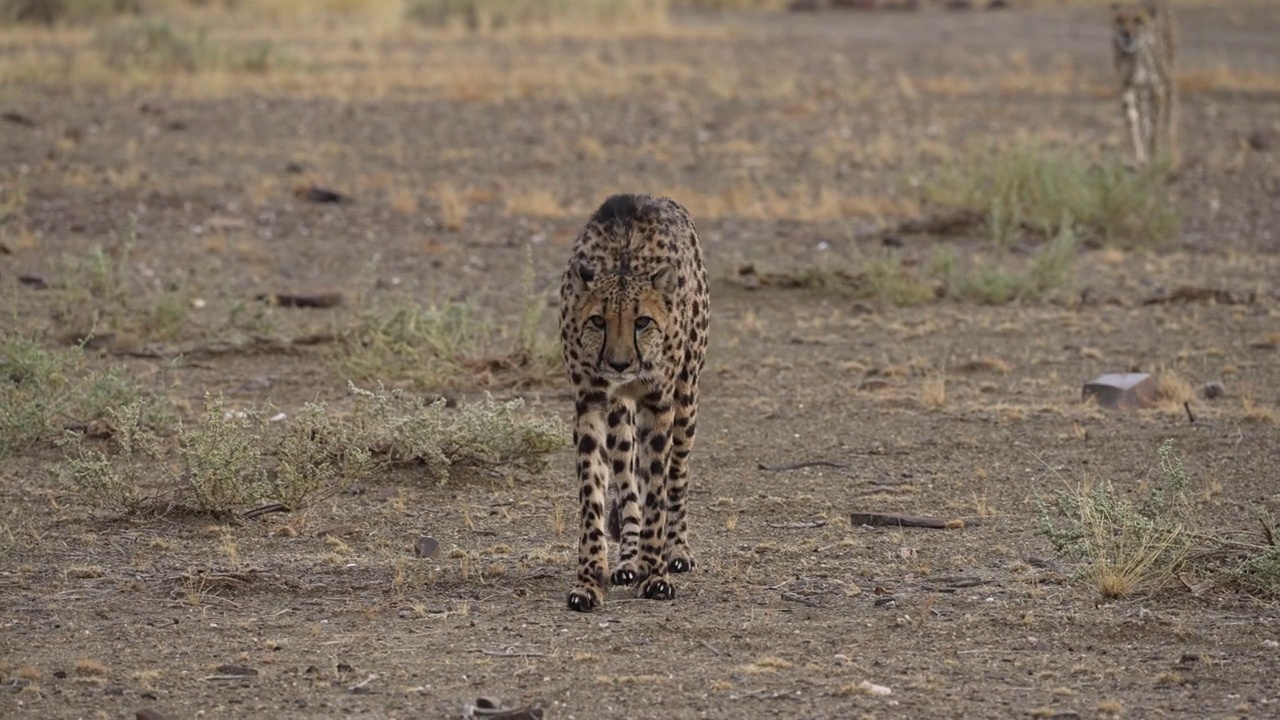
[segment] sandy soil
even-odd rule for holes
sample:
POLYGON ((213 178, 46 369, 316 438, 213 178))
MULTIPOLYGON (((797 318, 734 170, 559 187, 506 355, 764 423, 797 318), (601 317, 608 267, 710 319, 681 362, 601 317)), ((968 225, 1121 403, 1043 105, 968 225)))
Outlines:
MULTIPOLYGON (((1045 300, 996 307, 951 301, 906 308, 853 300, 838 293, 743 287, 735 273, 746 262, 782 269, 855 263, 879 251, 878 218, 806 215, 804 192, 823 188, 900 208, 918 159, 975 140, 1027 135, 1119 150, 1118 104, 1108 93, 1105 16, 1093 9, 759 18, 683 17, 683 31, 649 39, 475 40, 499 64, 586 57, 617 75, 619 86, 403 94, 371 99, 292 94, 209 97, 183 85, 128 91, 31 83, 6 89, 0 110, 18 110, 36 123, 0 125, 0 150, 10 181, 22 172, 28 233, 0 256, 1 324, 17 329, 45 326, 53 301, 16 279, 21 272, 56 278, 61 256, 119 244, 136 216, 135 283, 140 294, 176 285, 207 301, 176 339, 122 338, 100 361, 125 363, 142 378, 163 374, 187 409, 212 390, 241 405, 270 401, 289 412, 314 399, 341 402, 345 386, 317 348, 197 354, 166 371, 171 354, 214 342, 237 301, 280 288, 338 286, 365 300, 394 288, 429 300, 468 299, 496 315, 518 311, 518 280, 530 247, 539 289, 551 295, 570 240, 592 207, 613 190, 669 192, 695 210, 714 281, 712 345, 704 384, 691 513, 698 570, 678 580, 675 602, 638 601, 620 589, 593 615, 564 609, 574 558, 572 458, 567 448, 545 476, 458 481, 439 487, 402 472, 303 512, 231 525, 194 517, 120 518, 93 512, 53 477, 57 449, 40 445, 0 466, 0 500, 17 543, 0 561, 0 715, 7 717, 124 717, 145 706, 178 717, 457 717, 480 695, 517 707, 539 702, 548 718, 1273 717, 1280 713, 1280 606, 1228 586, 1104 602, 1037 531, 1037 495, 1098 478, 1136 495, 1156 476, 1158 443, 1175 439, 1214 531, 1251 529, 1256 506, 1280 512, 1277 329, 1280 312, 1280 148, 1251 149, 1250 133, 1280 130, 1280 92, 1229 86, 1224 72, 1280 75, 1280 15, 1262 10, 1185 12, 1185 168, 1172 188, 1184 223, 1176 242, 1156 252, 1081 251, 1072 288, 1045 300), (1177 406, 1121 416, 1079 403, 1080 384, 1101 372, 1133 369, 1225 383, 1225 399, 1191 401, 1195 423, 1177 406), (848 514, 887 510, 967 519, 966 527, 946 531, 853 527, 848 514), (1226 289, 1247 302, 1144 303, 1182 285, 1226 289), (448 230, 432 189, 448 182, 466 197, 469 212, 459 231, 448 230), (769 188, 784 210, 755 212, 726 200, 722 188, 769 188), (339 206, 301 202, 291 188, 312 179, 355 197, 339 206), (445 548, 438 560, 415 559, 411 543, 427 533, 445 548), (354 530, 338 541, 317 534, 340 523, 354 530)), ((337 310, 273 310, 274 331, 293 336, 334 327, 359 310, 352 302, 337 310)), ((570 417, 565 383, 518 390, 535 410, 570 417)), ((906 253, 945 243, 977 253, 978 239, 908 237, 906 253)), ((377 51, 434 53, 428 45, 377 51)))

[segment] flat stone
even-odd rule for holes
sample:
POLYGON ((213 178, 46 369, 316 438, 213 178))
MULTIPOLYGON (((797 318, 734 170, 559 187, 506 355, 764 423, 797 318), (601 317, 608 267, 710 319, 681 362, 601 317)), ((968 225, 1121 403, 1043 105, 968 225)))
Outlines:
POLYGON ((422 536, 415 541, 414 547, 415 555, 422 558, 433 559, 439 555, 440 547, 438 541, 431 537, 427 536, 422 536))
POLYGON ((1093 399, 1101 407, 1119 410, 1134 410, 1150 407, 1155 404, 1157 397, 1157 384, 1155 378, 1145 373, 1107 373, 1099 376, 1083 385, 1082 400, 1093 399))

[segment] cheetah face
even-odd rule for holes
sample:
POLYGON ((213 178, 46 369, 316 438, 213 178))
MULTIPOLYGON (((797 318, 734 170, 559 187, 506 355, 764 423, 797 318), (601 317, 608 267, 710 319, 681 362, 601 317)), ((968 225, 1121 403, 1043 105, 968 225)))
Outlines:
POLYGON ((649 275, 619 274, 598 274, 587 264, 580 262, 570 272, 578 287, 580 299, 570 317, 572 337, 577 337, 582 362, 589 373, 615 386, 653 379, 662 366, 663 351, 671 324, 671 317, 667 300, 675 282, 675 270, 667 267, 649 275))
POLYGON ((1114 5, 1114 17, 1113 22, 1114 40, 1118 49, 1125 53, 1134 53, 1145 40, 1146 32, 1154 22, 1158 9, 1156 5, 1148 5, 1139 7, 1114 5))

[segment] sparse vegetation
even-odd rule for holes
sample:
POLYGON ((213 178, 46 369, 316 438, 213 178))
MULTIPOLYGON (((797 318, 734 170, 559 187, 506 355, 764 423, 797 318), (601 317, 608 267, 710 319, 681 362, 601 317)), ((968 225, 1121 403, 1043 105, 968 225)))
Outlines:
POLYGON ((445 399, 426 402, 397 391, 366 391, 351 386, 359 401, 351 420, 355 436, 361 439, 361 444, 375 449, 382 461, 394 464, 414 463, 423 465, 430 476, 441 483, 461 472, 496 472, 509 469, 540 470, 549 454, 565 444, 568 434, 559 421, 547 418, 522 418, 519 412, 524 403, 519 399, 500 404, 488 395, 480 402, 463 405, 457 413, 448 412, 445 399))
POLYGON ((332 367, 344 378, 361 382, 379 381, 394 385, 404 383, 437 391, 464 385, 484 387, 516 387, 544 384, 562 373, 558 345, 540 325, 547 301, 533 289, 532 260, 527 261, 523 286, 526 301, 516 322, 497 322, 481 317, 472 303, 448 302, 441 305, 427 305, 402 293, 374 302, 328 355, 332 367))
POLYGON ((256 408, 229 410, 220 397, 209 397, 200 423, 180 428, 172 458, 141 422, 141 404, 132 402, 109 414, 114 428, 111 453, 92 447, 82 434, 68 432, 63 441, 65 460, 58 472, 64 481, 93 505, 127 513, 142 508, 182 507, 215 515, 242 512, 265 503, 278 503, 296 510, 335 493, 380 467, 425 467, 427 477, 438 483, 467 474, 541 470, 547 456, 565 444, 567 432, 557 419, 522 415, 520 399, 500 404, 491 397, 450 411, 444 398, 430 402, 396 391, 367 391, 351 386, 357 408, 348 416, 333 415, 323 404, 308 403, 296 417, 267 420, 267 410, 256 408), (145 477, 158 478, 143 488, 145 477), (169 459, 176 459, 175 470, 169 470, 169 459))
POLYGON ((1180 223, 1166 187, 1167 165, 1153 163, 1140 171, 1130 171, 1118 160, 1091 162, 1078 152, 1055 150, 1031 144, 1007 149, 990 147, 960 157, 942 168, 934 179, 925 186, 924 199, 943 207, 976 211, 983 215, 992 238, 1001 246, 1009 246, 1026 234, 1052 238, 1066 232, 1075 233, 1086 246, 1142 247, 1162 244, 1176 232, 1180 223))
POLYGON ((408 0, 404 17, 421 26, 434 29, 463 29, 473 32, 494 32, 512 29, 586 26, 607 28, 642 25, 656 28, 664 25, 667 20, 665 0, 607 0, 603 1, 579 0, 408 0))
POLYGON ((80 348, 47 349, 34 337, 12 334, 0 338, 0 459, 39 442, 55 439, 63 429, 92 430, 109 419, 112 409, 138 403, 145 416, 139 421, 160 426, 174 417, 167 400, 146 391, 132 380, 120 367, 91 368, 80 348))
POLYGON ((1105 598, 1116 599, 1165 587, 1187 569, 1218 577, 1235 578, 1248 587, 1264 593, 1280 594, 1280 547, 1272 517, 1260 512, 1263 544, 1202 530, 1201 508, 1196 504, 1186 469, 1171 440, 1166 440, 1158 447, 1159 473, 1139 501, 1128 500, 1108 481, 1068 488, 1055 494, 1051 503, 1040 499, 1040 528, 1059 551, 1082 562, 1078 573, 1105 598))
POLYGON ((97 244, 83 254, 64 256, 55 288, 54 319, 71 342, 83 342, 92 338, 121 336, 135 341, 152 340, 173 340, 182 334, 188 312, 189 298, 178 289, 168 288, 154 292, 143 290, 130 282, 131 264, 136 243, 136 229, 131 227, 125 241, 109 251, 97 244))
POLYGON ((273 44, 265 40, 257 40, 237 46, 214 43, 204 31, 189 32, 178 28, 165 18, 144 17, 128 22, 103 26, 97 31, 96 44, 107 66, 121 72, 196 72, 203 69, 220 69, 251 72, 264 72, 272 68, 275 52, 273 44))
POLYGON ((867 256, 856 271, 836 267, 806 268, 789 273, 761 273, 752 265, 739 270, 739 282, 786 288, 800 288, 849 295, 890 305, 916 305, 947 299, 1001 305, 1016 301, 1038 301, 1072 282, 1074 262, 1078 243, 1071 226, 1064 225, 1054 237, 1037 249, 1029 258, 999 248, 992 256, 977 255, 965 263, 950 247, 938 246, 924 263, 894 250, 879 250, 867 256))

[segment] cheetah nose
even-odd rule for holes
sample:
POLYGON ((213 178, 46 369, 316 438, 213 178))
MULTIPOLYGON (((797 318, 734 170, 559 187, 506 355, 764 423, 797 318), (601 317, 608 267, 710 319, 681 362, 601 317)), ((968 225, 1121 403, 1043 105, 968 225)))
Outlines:
POLYGON ((618 372, 622 372, 626 370, 630 367, 631 363, 628 359, 622 361, 614 359, 610 359, 606 362, 612 369, 618 372))

